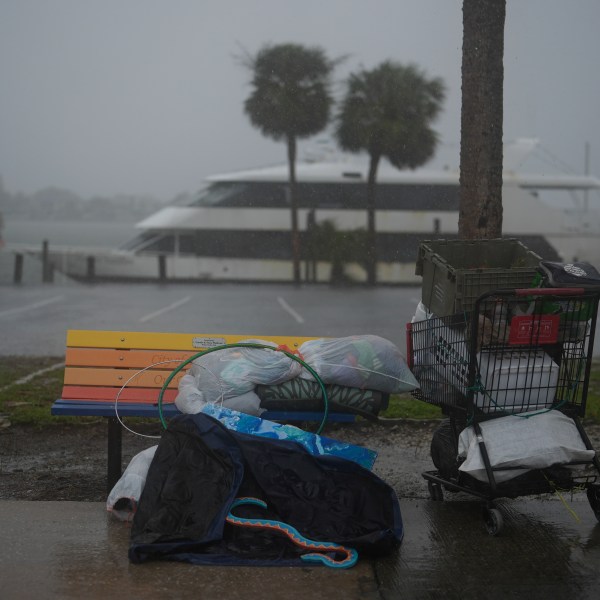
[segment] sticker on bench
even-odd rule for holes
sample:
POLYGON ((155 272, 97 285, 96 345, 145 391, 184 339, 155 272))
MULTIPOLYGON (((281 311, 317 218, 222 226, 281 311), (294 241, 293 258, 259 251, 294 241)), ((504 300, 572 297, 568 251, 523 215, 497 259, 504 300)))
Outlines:
POLYGON ((192 346, 199 349, 206 348, 212 348, 226 344, 225 338, 219 337, 194 337, 192 340, 192 346))

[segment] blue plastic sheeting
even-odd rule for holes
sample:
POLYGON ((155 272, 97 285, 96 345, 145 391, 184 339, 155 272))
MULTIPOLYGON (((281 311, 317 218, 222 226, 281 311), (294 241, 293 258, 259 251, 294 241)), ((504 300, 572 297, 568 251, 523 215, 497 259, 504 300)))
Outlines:
POLYGON ((276 423, 266 419, 250 415, 212 404, 207 404, 202 412, 218 420, 229 429, 243 433, 275 439, 286 440, 296 442, 302 445, 313 455, 332 455, 351 460, 368 469, 372 468, 377 456, 376 451, 363 447, 354 445, 311 433, 294 426, 276 423))

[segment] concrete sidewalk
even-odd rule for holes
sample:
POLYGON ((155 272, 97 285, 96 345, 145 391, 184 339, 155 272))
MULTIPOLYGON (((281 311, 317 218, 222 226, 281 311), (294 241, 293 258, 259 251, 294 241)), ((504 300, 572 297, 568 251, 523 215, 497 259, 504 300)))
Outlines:
POLYGON ((169 598, 219 599, 236 600, 306 598, 314 599, 435 598, 525 598, 529 600, 555 598, 597 599, 600 595, 600 528, 583 494, 578 494, 568 500, 569 510, 558 500, 523 499, 501 503, 506 526, 499 537, 491 537, 484 530, 478 501, 452 499, 442 502, 420 499, 400 500, 406 535, 403 544, 393 555, 376 560, 363 559, 350 570, 335 570, 320 566, 295 568, 209 567, 167 562, 154 562, 134 566, 128 560, 129 528, 106 512, 104 503, 0 501, 0 528, 3 542, 0 546, 0 596, 7 600, 19 599, 143 598, 147 600, 169 598))
POLYGON ((171 562, 156 562, 134 565, 128 562, 129 527, 106 512, 104 503, 1 501, 0 506, 0 527, 2 542, 0 549, 0 596, 5 600, 36 599, 71 599, 142 598, 149 600, 162 598, 239 600, 293 598, 304 595, 312 600, 343 597, 348 600, 377 597, 372 562, 363 561, 350 570, 336 570, 318 566, 293 568, 210 567, 171 562))

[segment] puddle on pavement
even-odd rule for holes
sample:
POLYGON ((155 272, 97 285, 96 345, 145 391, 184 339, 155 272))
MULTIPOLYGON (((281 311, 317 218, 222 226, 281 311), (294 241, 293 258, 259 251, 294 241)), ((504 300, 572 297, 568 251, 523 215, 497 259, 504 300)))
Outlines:
POLYGON ((398 553, 376 564, 383 597, 416 596, 426 590, 431 597, 456 598, 526 597, 530 599, 555 597, 598 597, 598 569, 600 565, 600 527, 583 493, 569 502, 579 519, 579 523, 559 500, 534 498, 497 501, 504 518, 504 527, 498 536, 489 536, 484 525, 481 503, 475 500, 434 502, 430 500, 401 502, 406 536, 398 553))

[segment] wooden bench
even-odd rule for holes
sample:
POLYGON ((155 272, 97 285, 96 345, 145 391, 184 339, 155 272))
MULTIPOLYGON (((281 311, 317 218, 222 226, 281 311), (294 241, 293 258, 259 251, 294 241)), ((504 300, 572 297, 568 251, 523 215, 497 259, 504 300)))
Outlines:
MULTIPOLYGON (((242 342, 251 338, 269 341, 292 351, 300 347, 302 343, 315 337, 227 335, 104 331, 89 330, 68 330, 67 335, 64 382, 61 398, 53 403, 50 414, 60 416, 104 416, 108 422, 107 449, 107 485, 109 492, 122 474, 122 426, 119 417, 171 417, 180 413, 174 404, 179 381, 189 366, 184 367, 170 382, 163 395, 160 412, 158 402, 160 393, 166 381, 180 364, 199 352, 217 346, 242 342)), ((322 421, 323 411, 270 411, 263 413, 262 418, 277 421, 322 421)), ((329 412, 328 421, 354 421, 355 414, 344 412, 329 412)))

